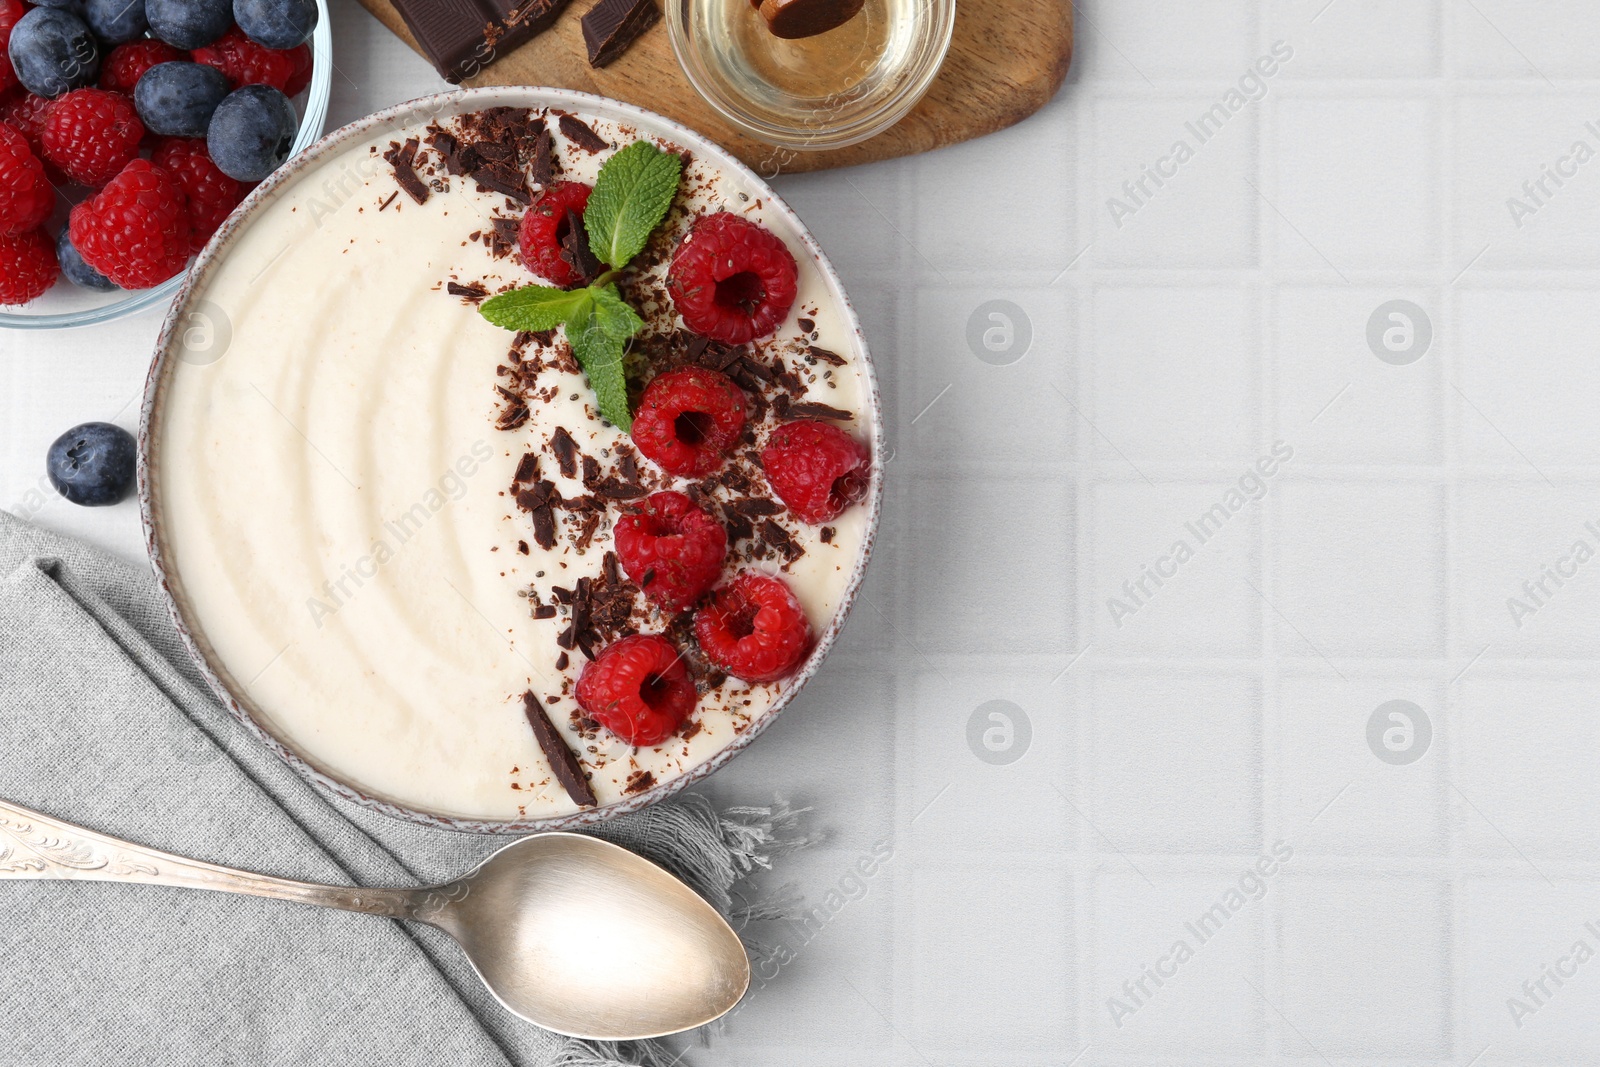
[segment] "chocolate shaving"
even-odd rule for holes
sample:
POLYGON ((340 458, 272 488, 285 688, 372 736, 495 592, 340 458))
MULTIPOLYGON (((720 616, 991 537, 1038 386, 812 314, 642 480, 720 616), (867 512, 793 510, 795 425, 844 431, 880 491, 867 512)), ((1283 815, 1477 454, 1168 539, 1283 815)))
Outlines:
POLYGON ((655 786, 655 777, 653 772, 641 770, 633 772, 628 778, 624 788, 625 793, 631 795, 641 793, 655 786))
POLYGON ((763 521, 759 528, 763 541, 784 556, 786 561, 792 561, 804 554, 804 550, 776 522, 769 518, 763 521))
POLYGON ((454 296, 464 297, 475 303, 481 301, 488 296, 487 290, 482 286, 477 284, 463 285, 453 282, 449 282, 446 287, 447 293, 454 296))
POLYGON ((594 491, 600 495, 615 500, 632 500, 645 496, 648 492, 643 486, 626 483, 615 477, 610 477, 600 482, 594 487, 594 491))
POLYGON ((582 480, 587 489, 594 490, 601 480, 601 473, 598 461, 590 456, 585 455, 581 457, 582 467, 582 480))
POLYGON ((815 330, 815 324, 813 320, 807 317, 801 317, 797 319, 797 324, 803 333, 809 334, 815 330))
POLYGON ((530 413, 526 403, 516 397, 510 397, 506 406, 498 416, 496 423, 497 429, 509 431, 518 428, 528 421, 530 413))
MULTIPOLYGON (((830 350, 812 344, 807 350, 810 355, 817 359, 835 366, 844 366, 848 363, 844 357, 830 350)), ((808 320, 801 320, 803 324, 808 320)))
POLYGON ((488 162, 480 165, 471 171, 471 176, 481 187, 500 193, 525 204, 531 203, 532 196, 527 186, 526 179, 521 172, 509 164, 501 162, 488 162))
POLYGON ((380 213, 387 209, 387 207, 393 204, 398 197, 399 192, 397 191, 381 202, 378 209, 380 213))
POLYGON ((566 215, 567 231, 561 242, 560 258, 568 263, 583 284, 593 281, 603 271, 604 266, 592 251, 588 234, 581 215, 569 208, 566 215))
POLYGON ((819 537, 822 543, 827 544, 831 544, 836 534, 835 528, 828 526, 823 526, 819 532, 819 537))
POLYGON ((523 698, 528 721, 554 775, 572 800, 581 806, 595 807, 598 799, 584 774, 576 756, 557 730, 535 695, 529 690, 523 698))
POLYGON ((555 670, 562 671, 566 670, 570 663, 570 657, 566 652, 562 652, 558 656, 555 662, 555 670))
POLYGON ((561 114, 558 121, 560 129, 564 136, 578 147, 592 154, 610 147, 608 143, 596 134, 586 123, 571 114, 561 114))
POLYGON ((558 610, 555 605, 540 605, 533 611, 533 618, 537 620, 547 620, 557 616, 558 610))
POLYGON ((519 220, 512 218, 503 218, 497 217, 492 220, 492 227, 490 231, 490 249, 495 258, 504 258, 517 248, 518 240, 519 220))
POLYGON ((556 457, 563 477, 572 478, 576 476, 576 462, 578 449, 575 441, 564 427, 558 427, 550 439, 550 446, 556 457))
POLYGON ((541 123, 539 131, 535 134, 531 167, 533 181, 542 187, 548 187, 554 180, 555 167, 553 135, 541 123))
POLYGON ((517 466, 514 476, 514 483, 531 483, 538 478, 539 470, 539 459, 536 453, 530 451, 524 454, 517 466))
POLYGON ((554 547, 556 535, 554 514, 550 507, 544 507, 533 511, 532 516, 535 541, 542 549, 549 550, 554 547))
POLYGON ((414 168, 414 163, 420 144, 419 138, 412 138, 400 145, 394 145, 384 154, 384 158, 391 164, 397 184, 419 205, 426 202, 430 194, 430 187, 418 177, 414 168))
POLYGON ((435 129, 430 134, 427 141, 439 153, 448 173, 452 175, 460 175, 466 173, 467 167, 463 161, 460 141, 454 135, 442 130, 435 129))
POLYGON ((774 501, 763 498, 754 497, 732 501, 728 506, 742 515, 754 518, 778 514, 781 509, 774 501))
POLYGON ((790 417, 804 419, 851 421, 854 417, 851 412, 824 404, 815 402, 801 402, 789 405, 788 410, 790 417))

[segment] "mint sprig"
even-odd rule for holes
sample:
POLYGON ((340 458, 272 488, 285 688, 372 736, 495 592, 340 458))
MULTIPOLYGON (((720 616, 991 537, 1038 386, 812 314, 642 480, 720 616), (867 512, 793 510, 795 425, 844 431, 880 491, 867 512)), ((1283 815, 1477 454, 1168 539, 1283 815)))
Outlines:
POLYGON ((566 337, 595 394, 601 416, 625 431, 632 429, 623 359, 629 340, 645 327, 644 321, 619 294, 614 279, 647 244, 650 236, 668 212, 681 180, 681 159, 641 139, 619 150, 602 165, 583 216, 593 254, 611 269, 584 288, 567 290, 546 286, 527 286, 500 294, 480 305, 480 312, 489 322, 509 330, 538 332, 564 326, 566 337))
POLYGON ((584 214, 584 223, 589 235, 591 250, 598 259, 616 269, 621 269, 643 249, 651 234, 670 208, 681 179, 681 159, 641 139, 619 150, 602 167, 584 214))

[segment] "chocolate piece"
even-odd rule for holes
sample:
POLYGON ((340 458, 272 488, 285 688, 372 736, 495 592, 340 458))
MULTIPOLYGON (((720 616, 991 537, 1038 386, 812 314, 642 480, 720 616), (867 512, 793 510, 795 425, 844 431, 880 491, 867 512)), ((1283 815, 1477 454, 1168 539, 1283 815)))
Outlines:
POLYGON ((453 84, 476 75, 500 57, 552 26, 570 0, 396 0, 395 5, 421 48, 443 78, 453 84))
POLYGON ((635 41, 659 21, 662 13, 654 0, 600 0, 582 17, 582 27, 590 65, 596 68, 604 67, 616 59, 635 41))
POLYGON ((759 529, 763 541, 784 556, 786 561, 792 561, 804 554, 804 550, 776 522, 769 518, 763 521, 759 529))
POLYGON ((541 605, 533 611, 533 618, 537 620, 548 620, 557 616, 558 611, 555 605, 541 605))
POLYGON ((429 186, 420 179, 414 170, 414 161, 420 145, 419 139, 413 138, 401 144, 393 145, 383 156, 391 164, 398 185, 419 205, 426 202, 430 194, 429 186))
POLYGON ((797 323, 803 334, 811 334, 815 329, 815 324, 812 319, 805 317, 801 317, 797 319, 797 323))
POLYGON ((653 772, 641 770, 631 773, 623 789, 626 794, 633 795, 646 791, 655 785, 655 777, 653 772))
POLYGON ((595 492, 600 495, 611 499, 623 501, 636 499, 646 495, 647 491, 643 486, 625 483, 614 477, 606 479, 595 486, 595 492))
POLYGON ((588 234, 581 215, 568 208, 567 215, 567 234, 562 238, 560 258, 568 263, 583 284, 587 285, 602 273, 604 266, 592 251, 588 234))
POLYGON ((740 514, 751 518, 769 516, 778 514, 781 510, 777 503, 769 499, 753 497, 730 502, 729 506, 740 514))
POLYGON ((526 178, 514 165, 501 161, 483 161, 471 171, 471 176, 482 188, 501 193, 524 204, 532 203, 532 196, 528 188, 526 178))
POLYGON ((435 129, 429 135, 428 142, 440 155, 449 174, 456 175, 466 173, 467 168, 462 158, 462 151, 459 140, 453 135, 445 131, 435 129))
POLYGON ((577 459, 578 449, 575 441, 564 427, 558 427, 550 439, 550 445, 557 459, 562 477, 575 478, 577 470, 577 459))
POLYGON ((554 775, 572 800, 581 806, 592 807, 597 805, 597 798, 584 774, 576 756, 556 729, 536 696, 530 691, 524 694, 525 712, 536 739, 548 762, 554 775))
POLYGON ((591 153, 601 151, 609 147, 609 143, 598 136, 586 123, 571 114, 561 114, 559 118, 559 126, 564 136, 578 147, 591 153))
POLYGON ((512 218, 503 218, 497 217, 492 219, 492 228, 490 232, 490 249, 495 258, 504 258, 517 248, 518 240, 519 220, 512 218))
POLYGON ((836 533, 835 527, 825 526, 819 530, 819 536, 822 543, 827 544, 831 544, 836 533))
POLYGON ((562 671, 566 670, 570 663, 570 657, 566 652, 562 652, 558 656, 555 662, 555 667, 558 671, 562 671))
POLYGON ((554 180, 555 167, 553 134, 541 123, 539 131, 535 136, 531 168, 533 181, 543 188, 549 186, 554 180))
POLYGON ((776 36, 785 39, 797 39, 815 36, 836 28, 859 14, 864 5, 864 0, 762 0, 759 10, 769 29, 776 36))
POLYGON ((488 295, 487 290, 479 284, 463 285, 453 282, 448 282, 446 288, 448 295, 464 297, 473 302, 480 302, 488 295))
POLYGON ((537 454, 528 451, 520 460, 514 475, 514 481, 518 483, 531 483, 537 479, 539 471, 539 460, 537 454))
POLYGON ((788 412, 791 417, 802 419, 850 421, 855 417, 851 412, 824 404, 813 402, 801 402, 789 405, 788 412))
POLYGON ((843 366, 848 362, 844 357, 827 349, 812 344, 808 349, 808 353, 817 359, 835 366, 843 366))

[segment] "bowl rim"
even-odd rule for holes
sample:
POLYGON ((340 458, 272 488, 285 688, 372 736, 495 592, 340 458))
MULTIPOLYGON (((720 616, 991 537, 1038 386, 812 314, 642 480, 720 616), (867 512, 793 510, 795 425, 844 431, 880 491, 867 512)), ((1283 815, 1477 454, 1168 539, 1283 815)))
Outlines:
MULTIPOLYGON (((173 298, 187 276, 199 264, 197 259, 181 273, 152 288, 127 293, 123 298, 76 311, 29 314, 0 307, 0 329, 27 330, 65 330, 112 322, 143 312, 173 298)), ((324 133, 331 96, 333 60, 331 28, 327 0, 317 0, 319 16, 311 41, 313 56, 312 79, 306 91, 305 108, 286 166, 298 155, 320 140, 324 133)))
POLYGON ((665 0, 669 38, 675 58, 682 72, 701 99, 735 129, 774 147, 796 151, 827 151, 853 146, 880 134, 902 120, 927 93, 943 67, 953 41, 957 0, 918 0, 918 5, 941 18, 933 44, 914 76, 880 107, 830 132, 767 121, 741 105, 736 96, 720 91, 688 28, 685 9, 692 0, 665 0))
POLYGON ((139 510, 146 551, 169 614, 198 671, 221 703, 251 734, 319 790, 375 812, 414 824, 473 834, 505 834, 581 828, 641 810, 674 795, 716 772, 764 732, 818 671, 844 625, 862 585, 881 520, 886 454, 882 401, 872 360, 860 322, 835 269, 800 218, 756 173, 710 139, 670 119, 634 105, 575 90, 518 86, 459 89, 422 97, 386 108, 331 132, 258 185, 217 233, 185 276, 160 331, 141 400, 137 458, 139 510), (545 818, 493 819, 450 815, 416 808, 347 783, 273 731, 228 684, 228 671, 212 658, 199 626, 186 616, 177 571, 165 562, 156 487, 159 480, 157 450, 161 402, 173 363, 174 342, 184 330, 190 304, 237 234, 278 190, 325 157, 389 124, 406 124, 426 115, 458 114, 493 106, 560 108, 636 122, 643 131, 672 139, 719 166, 740 175, 791 228, 810 254, 840 311, 859 361, 872 459, 864 538, 837 610, 792 682, 743 733, 679 776, 608 805, 545 818))

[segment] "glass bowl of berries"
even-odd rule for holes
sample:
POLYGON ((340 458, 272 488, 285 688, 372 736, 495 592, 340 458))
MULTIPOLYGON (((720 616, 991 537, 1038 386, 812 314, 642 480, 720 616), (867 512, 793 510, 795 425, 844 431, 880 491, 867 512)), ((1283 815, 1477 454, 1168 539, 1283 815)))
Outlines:
POLYGON ((0 0, 0 198, 0 329, 64 329, 111 321, 171 301, 196 253, 255 185, 322 135, 330 93, 331 37, 325 0, 40 0, 0 0))

